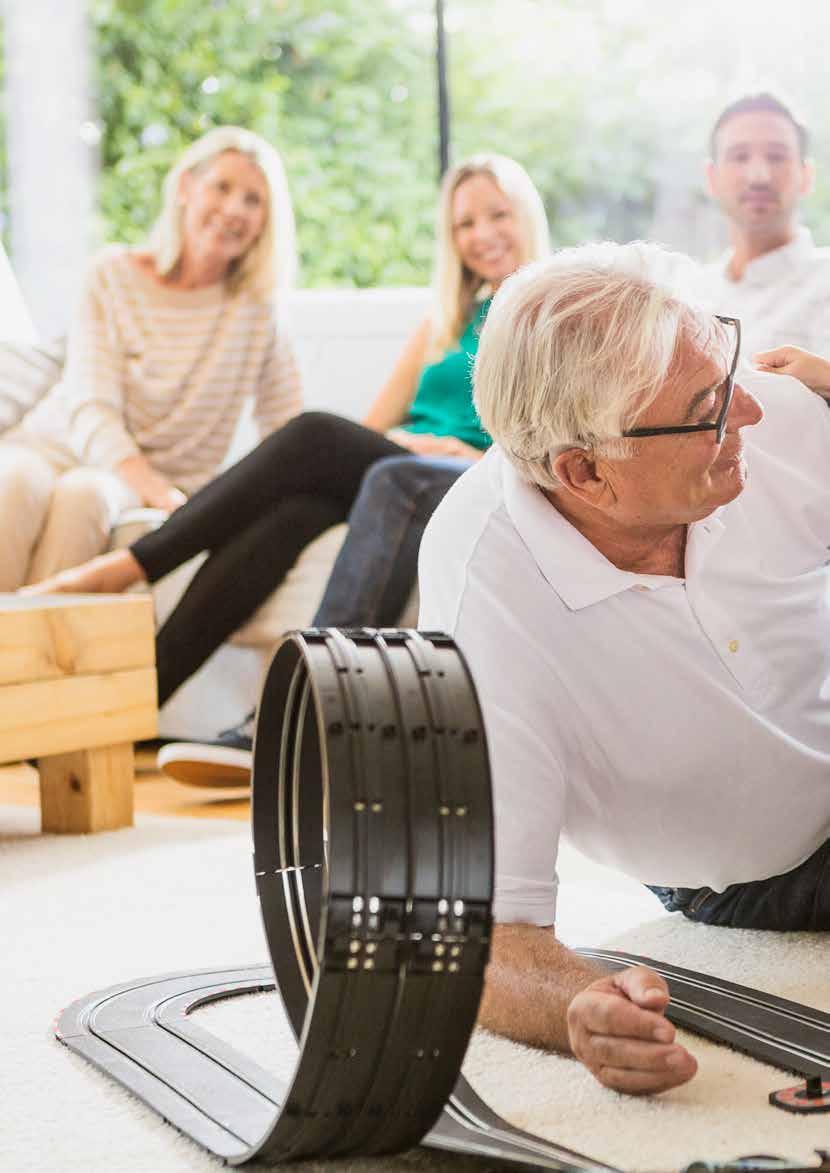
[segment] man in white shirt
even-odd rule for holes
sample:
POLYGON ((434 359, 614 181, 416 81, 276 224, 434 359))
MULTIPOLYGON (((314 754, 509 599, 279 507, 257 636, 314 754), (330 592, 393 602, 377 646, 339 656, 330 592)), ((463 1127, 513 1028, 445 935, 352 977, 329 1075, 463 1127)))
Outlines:
POLYGON ((640 967, 606 978, 555 940, 556 856, 560 832, 585 853, 654 887, 669 908, 712 923, 768 928, 830 929, 830 415, 820 398, 789 377, 750 374, 758 399, 734 380, 741 328, 683 302, 651 275, 672 267, 652 245, 595 245, 563 252, 520 271, 499 290, 482 334, 474 381, 478 412, 497 446, 452 488, 428 527, 420 552, 421 628, 451 631, 468 660, 483 706, 494 780, 497 881, 493 949, 481 1015, 483 1025, 526 1043, 573 1052, 608 1086, 632 1093, 661 1091, 691 1078, 696 1066, 663 1014, 669 995, 659 975, 640 967))
POLYGON ((808 133, 787 106, 773 95, 762 93, 741 98, 724 109, 713 127, 706 173, 710 193, 717 199, 728 221, 731 249, 719 262, 707 267, 705 280, 714 305, 722 312, 741 318, 743 333, 744 356, 782 344, 794 344, 821 354, 830 354, 830 249, 815 247, 810 231, 798 223, 800 201, 812 191, 815 170, 808 156, 808 133))

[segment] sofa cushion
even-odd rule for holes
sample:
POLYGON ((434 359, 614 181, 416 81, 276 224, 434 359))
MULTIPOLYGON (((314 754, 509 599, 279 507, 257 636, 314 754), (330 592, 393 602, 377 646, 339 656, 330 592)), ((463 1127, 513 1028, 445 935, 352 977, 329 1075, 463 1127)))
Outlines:
POLYGON ((34 406, 61 377, 65 353, 65 343, 61 340, 48 344, 40 345, 0 341, 0 434, 17 424, 30 408, 34 406))

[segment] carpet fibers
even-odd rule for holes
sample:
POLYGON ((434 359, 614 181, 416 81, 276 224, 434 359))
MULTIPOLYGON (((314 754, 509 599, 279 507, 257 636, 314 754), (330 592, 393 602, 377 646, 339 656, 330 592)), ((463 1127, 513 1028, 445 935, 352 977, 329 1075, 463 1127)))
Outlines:
MULTIPOLYGON (((36 810, 0 807, 0 1171, 80 1173, 199 1173, 223 1167, 128 1094, 53 1040, 50 1026, 62 1007, 93 990, 135 978, 179 970, 248 965, 267 959, 251 871, 248 828, 238 823, 144 817, 134 829, 91 836, 40 836, 36 810)), ((474 1086, 505 1118, 522 1127, 629 1170, 675 1170, 697 1157, 723 1160, 740 1154, 766 1152, 807 1160, 816 1147, 830 1148, 830 1115, 797 1119, 766 1105, 768 1091, 794 1082, 792 1077, 698 1039, 686 1039, 700 1062, 695 1081, 662 1097, 637 1101, 601 1089, 575 1062, 517 1046, 480 1032, 471 1045, 464 1069, 474 1086)), ((562 869, 560 933, 569 944, 609 944, 755 986, 830 1011, 830 943, 827 936, 753 934, 695 926, 660 912, 652 896, 636 885, 565 851, 562 869)), ((276 996, 259 995, 225 1002, 198 1011, 199 1023, 277 1073, 289 1074, 294 1049, 276 996)), ((400 1158, 302 1164, 296 1170, 388 1170, 481 1168, 420 1150, 400 1158)))

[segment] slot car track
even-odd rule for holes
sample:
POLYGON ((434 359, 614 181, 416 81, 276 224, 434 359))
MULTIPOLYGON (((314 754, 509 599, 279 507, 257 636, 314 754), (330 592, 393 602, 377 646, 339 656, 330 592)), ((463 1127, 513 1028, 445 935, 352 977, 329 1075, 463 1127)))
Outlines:
MULTIPOLYGON (((238 969, 167 975, 89 995, 63 1012, 56 1030, 61 1041, 120 1082, 196 1142, 231 1163, 239 1162, 284 1102, 288 1084, 193 1021, 190 1013, 217 1000, 275 990, 272 966, 261 965, 238 969)), ((830 1071, 830 1015, 758 991, 633 954, 588 949, 579 951, 612 968, 645 963, 665 976, 673 993, 668 1016, 679 1026, 738 1049, 756 1059, 798 1074, 808 1074, 808 1064, 830 1071), (798 1037, 791 1051, 786 1037, 790 1031, 798 1037), (770 1054, 768 1038, 775 1038, 775 1058, 770 1054), (723 1031, 727 1019, 729 1038, 723 1031)), ((511 1169, 595 1170, 611 1168, 522 1132, 498 1117, 460 1076, 437 1124, 419 1143, 461 1153, 479 1153, 511 1169)))
MULTIPOLYGON (((58 1039, 106 1073, 112 1075, 151 1108, 210 1152, 234 1165, 249 1158, 252 1149, 284 1105, 290 1085, 189 1018, 192 1012, 212 1002, 276 989, 270 964, 243 968, 166 975, 116 987, 84 998, 63 1012, 57 1026, 58 1039)), ((593 1163, 586 1157, 522 1132, 502 1120, 478 1097, 464 1077, 459 1077, 437 1124, 419 1143, 462 1155, 476 1154, 487 1158, 486 1169, 583 1171, 587 1169, 615 1173, 612 1166, 593 1163)))
MULTIPOLYGON (((233 1164, 398 1152, 420 1142, 493 1169, 614 1170, 589 1158, 516 1129, 493 1113, 459 1073, 478 1008, 489 949, 493 871, 492 812, 486 738, 474 686, 461 654, 446 635, 408 631, 327 631, 292 632, 281 641, 266 677, 255 741, 253 800, 254 870, 272 966, 168 975, 115 987, 81 999, 62 1013, 55 1034, 212 1153, 233 1164), (293 1076, 285 1083, 190 1019, 193 1009, 220 999, 273 989, 276 984, 300 1049, 293 1076)), ((830 1015, 704 975, 608 950, 584 950, 606 969, 644 962, 665 975, 673 992, 672 1021, 787 1070, 814 1077, 830 1070, 830 1015)))

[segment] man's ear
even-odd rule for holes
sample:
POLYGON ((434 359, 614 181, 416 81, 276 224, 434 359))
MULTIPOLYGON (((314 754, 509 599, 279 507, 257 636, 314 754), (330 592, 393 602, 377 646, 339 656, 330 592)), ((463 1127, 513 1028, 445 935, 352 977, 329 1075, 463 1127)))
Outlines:
POLYGON ((590 452, 580 448, 574 447, 561 452, 552 463, 553 471, 563 487, 587 503, 596 504, 609 488, 608 483, 590 452))

